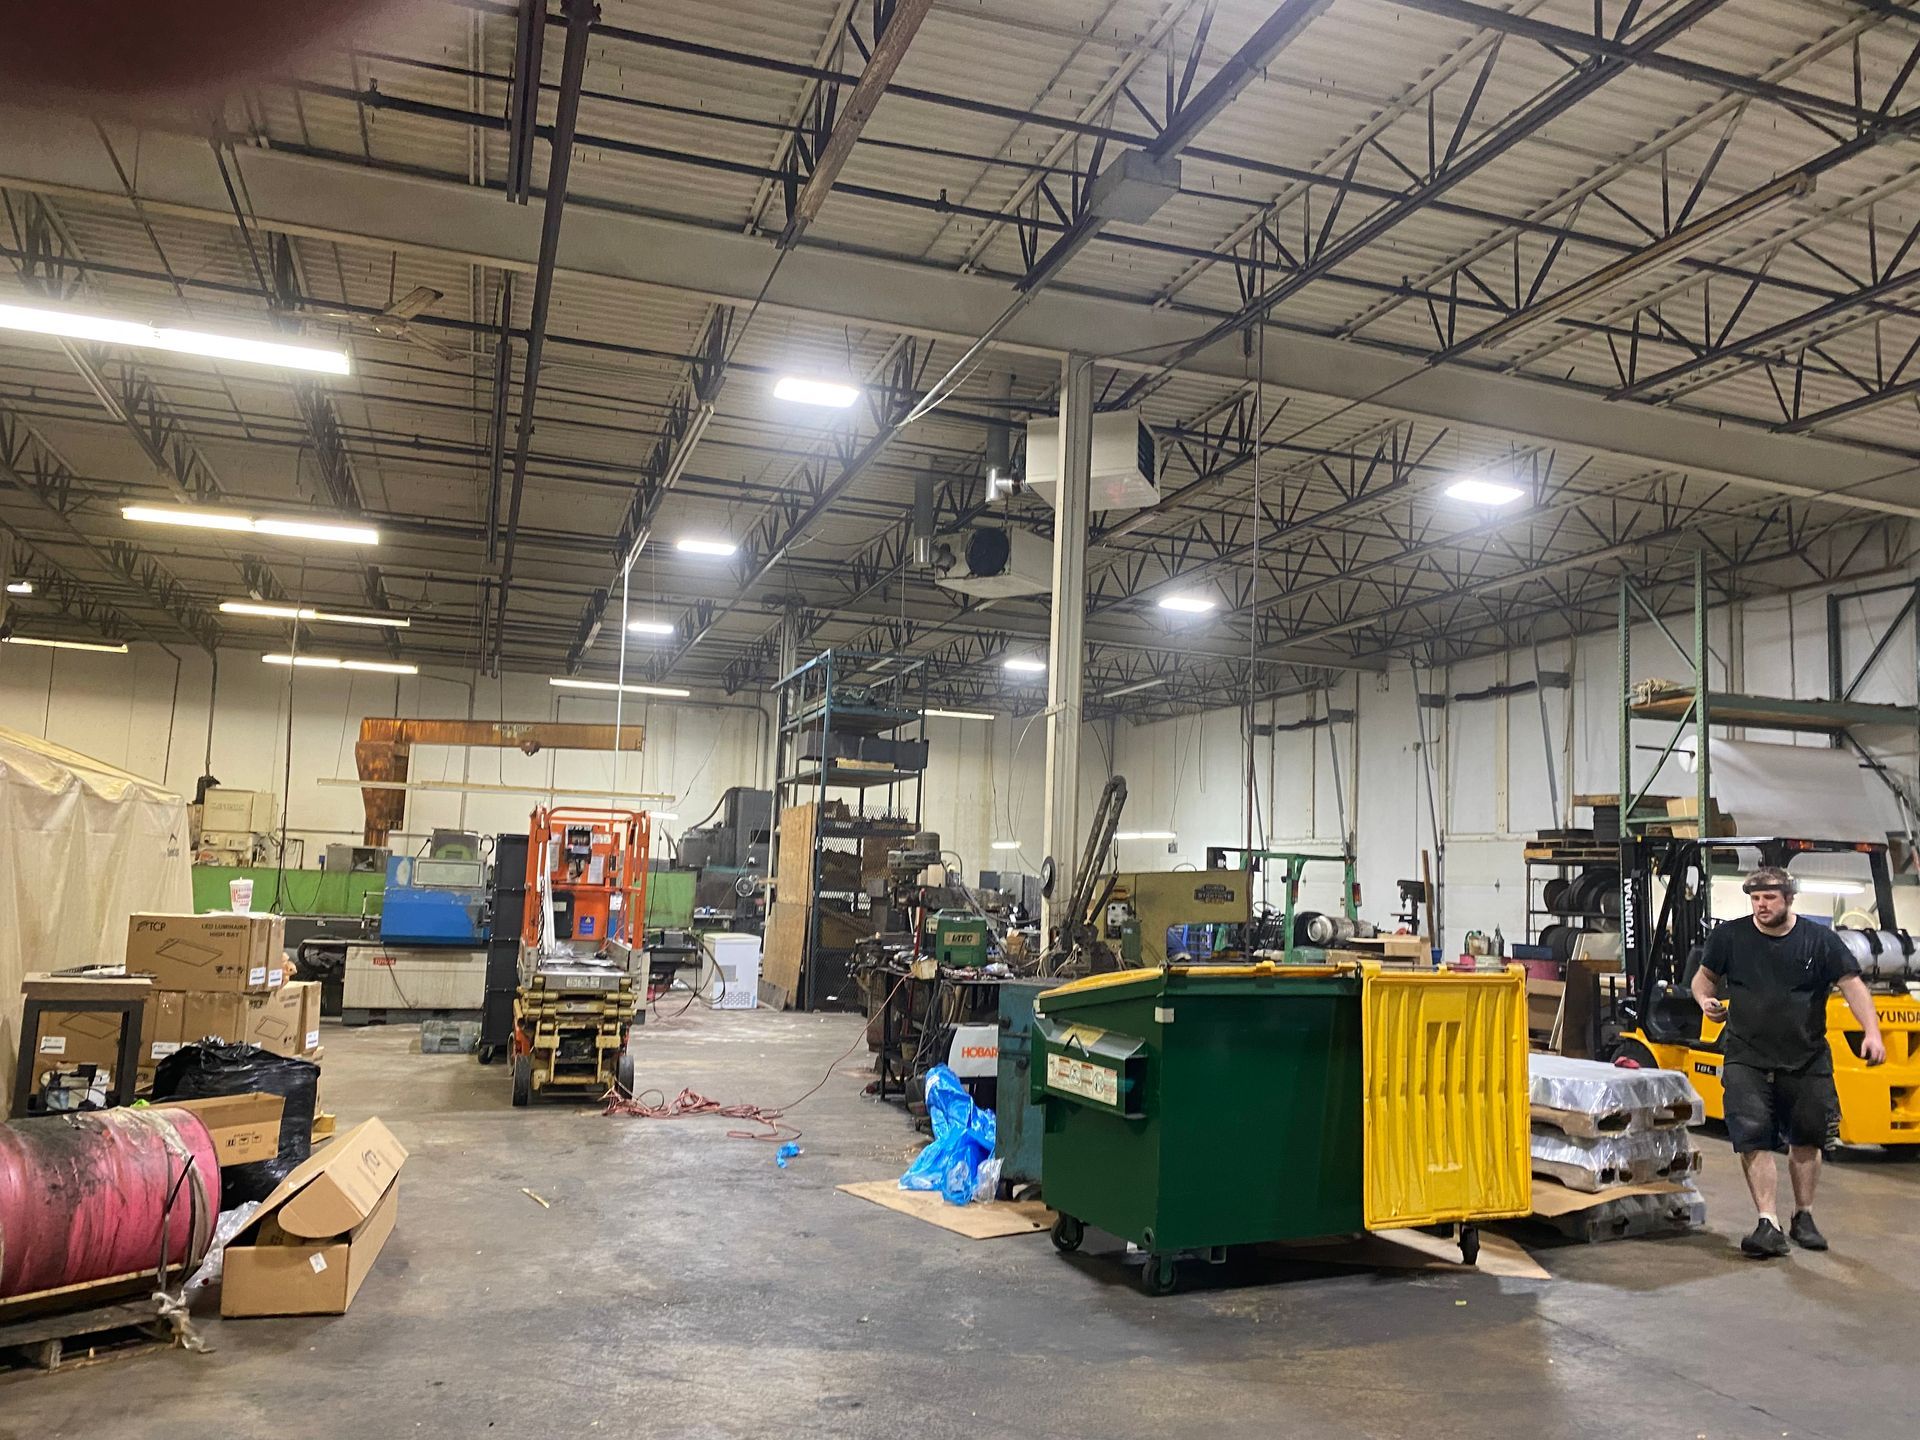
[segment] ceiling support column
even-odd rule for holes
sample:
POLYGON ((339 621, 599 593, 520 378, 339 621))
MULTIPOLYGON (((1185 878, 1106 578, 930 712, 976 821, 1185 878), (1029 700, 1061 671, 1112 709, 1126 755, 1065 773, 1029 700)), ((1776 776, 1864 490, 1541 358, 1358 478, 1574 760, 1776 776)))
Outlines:
POLYGON ((1083 702, 1083 633, 1086 605, 1086 556, 1089 519, 1093 360, 1077 352, 1064 358, 1063 369, 1050 629, 1043 853, 1053 858, 1058 872, 1052 898, 1045 903, 1045 924, 1049 930, 1062 923, 1059 901, 1069 894, 1080 843, 1079 749, 1083 702))

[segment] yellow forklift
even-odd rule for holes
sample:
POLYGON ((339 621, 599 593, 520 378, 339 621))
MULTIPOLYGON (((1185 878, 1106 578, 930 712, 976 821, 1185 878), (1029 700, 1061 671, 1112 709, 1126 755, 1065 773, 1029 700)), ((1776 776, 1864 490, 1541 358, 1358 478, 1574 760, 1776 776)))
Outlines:
POLYGON ((1703 1015, 1689 988, 1713 920, 1710 891, 1714 855, 1787 869, 1808 855, 1856 855, 1869 871, 1874 910, 1847 915, 1869 923, 1833 927, 1857 961, 1873 996, 1887 1051, 1886 1063, 1870 1067, 1858 1052, 1864 1034, 1839 994, 1829 996, 1827 1023, 1840 1111, 1832 1144, 1875 1144, 1905 1159, 1920 1159, 1920 960, 1913 937, 1896 925, 1886 844, 1769 837, 1699 838, 1637 835, 1621 838, 1622 956, 1627 991, 1616 1009, 1613 1054, 1643 1065, 1686 1072, 1702 1098, 1708 1118, 1724 1121, 1722 1024, 1703 1015))

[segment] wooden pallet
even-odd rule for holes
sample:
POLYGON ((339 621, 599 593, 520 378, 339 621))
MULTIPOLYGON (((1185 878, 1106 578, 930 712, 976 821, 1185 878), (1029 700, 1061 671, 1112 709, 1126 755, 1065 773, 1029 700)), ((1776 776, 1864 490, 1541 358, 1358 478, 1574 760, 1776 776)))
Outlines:
POLYGON ((144 1299, 77 1310, 52 1313, 0 1324, 0 1377, 62 1371, 173 1345, 171 1327, 157 1317, 153 1301, 144 1299))

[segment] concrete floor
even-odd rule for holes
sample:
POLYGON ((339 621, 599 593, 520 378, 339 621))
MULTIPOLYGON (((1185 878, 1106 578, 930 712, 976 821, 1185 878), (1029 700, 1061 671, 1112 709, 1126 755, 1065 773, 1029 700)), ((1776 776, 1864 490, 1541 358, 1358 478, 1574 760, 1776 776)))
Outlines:
MULTIPOLYGON (((397 1233, 347 1316, 205 1323, 215 1354, 162 1352, 0 1385, 0 1440, 217 1436, 591 1435, 966 1437, 1551 1437, 1871 1437, 1909 1434, 1919 1254, 1902 1229, 1920 1218, 1920 1167, 1865 1160, 1829 1168, 1819 1212, 1836 1251, 1758 1266, 1731 1249, 1750 1216, 1725 1142, 1707 1139, 1709 1231, 1682 1239, 1535 1247, 1552 1281, 1514 1281, 1467 1273, 1373 1273, 1268 1257, 1196 1273, 1181 1294, 1149 1300, 1110 1259, 1056 1256, 1043 1235, 974 1243, 835 1191, 836 1184, 897 1174, 917 1143, 900 1112, 863 1098, 857 1056, 795 1114, 806 1154, 780 1171, 771 1146, 724 1138, 730 1122, 614 1120, 572 1106, 511 1110, 505 1069, 419 1053, 408 1029, 328 1030, 324 1102, 346 1121, 378 1112, 410 1148, 397 1233)), ((775 1105, 807 1090, 859 1033, 853 1018, 696 1011, 638 1036, 641 1084, 775 1105)))

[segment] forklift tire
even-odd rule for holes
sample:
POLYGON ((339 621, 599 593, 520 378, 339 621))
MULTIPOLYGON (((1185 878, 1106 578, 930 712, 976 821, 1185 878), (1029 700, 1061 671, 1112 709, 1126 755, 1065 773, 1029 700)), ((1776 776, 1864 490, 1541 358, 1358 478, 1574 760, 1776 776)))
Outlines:
POLYGON ((1150 1296, 1164 1296, 1173 1292, 1177 1282, 1176 1260, 1172 1255, 1163 1253, 1149 1253, 1140 1274, 1140 1284, 1143 1291, 1150 1296))
POLYGON ((1461 1225, 1458 1240, 1462 1264, 1475 1267, 1480 1251, 1480 1235, 1477 1227, 1473 1225, 1461 1225))
POLYGON ((1631 1060, 1644 1069, 1657 1069, 1662 1068, 1658 1059, 1648 1046, 1636 1039, 1626 1038, 1619 1041, 1615 1046, 1613 1059, 1626 1059, 1631 1060))
POLYGON ((635 1072, 634 1060, 630 1053, 622 1053, 617 1065, 615 1088, 620 1098, 631 1100, 634 1094, 635 1072))
POLYGON ((517 1107, 526 1107, 530 1104, 532 1089, 531 1078, 532 1064, 531 1055, 519 1055, 514 1058, 512 1066, 512 1106, 517 1107))
POLYGON ((1065 1214, 1060 1214, 1056 1218, 1050 1233, 1051 1240, 1058 1253, 1067 1254, 1078 1250, 1084 1238, 1084 1222, 1065 1214))

